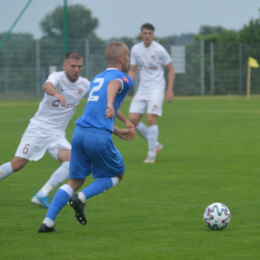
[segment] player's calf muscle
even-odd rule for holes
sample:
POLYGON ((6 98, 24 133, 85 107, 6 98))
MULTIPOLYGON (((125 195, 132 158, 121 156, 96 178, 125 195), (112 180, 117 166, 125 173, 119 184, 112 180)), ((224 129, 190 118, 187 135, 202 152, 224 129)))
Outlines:
POLYGON ((27 159, 21 157, 15 156, 11 162, 12 167, 14 172, 19 170, 23 168, 28 161, 27 159))

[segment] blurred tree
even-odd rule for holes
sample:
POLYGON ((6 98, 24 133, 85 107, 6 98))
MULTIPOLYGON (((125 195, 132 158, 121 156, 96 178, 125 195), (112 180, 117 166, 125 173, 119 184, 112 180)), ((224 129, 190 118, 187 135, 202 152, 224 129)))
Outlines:
POLYGON ((184 45, 188 43, 193 41, 194 39, 194 37, 192 33, 187 33, 179 35, 174 35, 166 37, 163 37, 167 39, 167 41, 169 44, 184 45))
POLYGON ((239 33, 233 30, 229 30, 223 29, 222 31, 218 32, 213 32, 212 34, 206 35, 195 35, 195 39, 199 40, 202 39, 206 42, 239 42, 239 33))
POLYGON ((260 19, 251 19, 248 25, 244 25, 243 29, 241 30, 239 35, 240 37, 240 41, 244 43, 260 43, 260 19))
POLYGON ((36 64, 36 52, 35 47, 34 45, 36 44, 31 44, 26 51, 23 58, 23 67, 25 68, 34 67, 36 66, 35 62, 36 64))
POLYGON ((209 35, 213 33, 219 33, 223 30, 225 30, 224 28, 220 26, 216 26, 202 25, 199 30, 199 35, 203 35, 204 36, 209 35))
POLYGON ((239 34, 237 31, 233 30, 228 30, 222 27, 218 26, 211 26, 205 25, 200 27, 199 34, 198 34, 193 37, 197 40, 203 40, 206 42, 239 42, 239 34))
MULTIPOLYGON (((33 35, 29 33, 10 33, 8 37, 5 42, 6 43, 12 41, 21 41, 26 43, 29 42, 33 41, 33 35)), ((4 33, 0 33, 0 40, 5 36, 6 32, 2 32, 4 33)))
MULTIPOLYGON (((68 6, 68 38, 85 38, 90 35, 93 34, 94 30, 98 27, 98 19, 92 17, 91 11, 84 6, 79 4, 75 4, 77 5, 72 5, 68 6)), ((47 14, 44 18, 40 23, 41 28, 46 37, 51 38, 63 38, 63 7, 61 6, 56 7, 51 13, 47 14)))
MULTIPOLYGON (((8 37, 5 42, 1 47, 1 51, 5 54, 6 59, 7 58, 6 62, 7 61, 9 56, 10 58, 13 54, 15 50, 19 50, 20 53, 24 54, 28 47, 28 45, 30 45, 34 42, 33 35, 29 33, 11 33, 8 37)), ((0 33, 0 40, 4 37, 5 33, 0 33)))
POLYGON ((22 61, 21 55, 17 49, 15 50, 14 51, 11 58, 9 62, 9 67, 12 68, 22 68, 23 66, 23 59, 22 61))
POLYGON ((5 61, 6 61, 4 53, 0 48, 0 68, 6 67, 5 66, 5 61))

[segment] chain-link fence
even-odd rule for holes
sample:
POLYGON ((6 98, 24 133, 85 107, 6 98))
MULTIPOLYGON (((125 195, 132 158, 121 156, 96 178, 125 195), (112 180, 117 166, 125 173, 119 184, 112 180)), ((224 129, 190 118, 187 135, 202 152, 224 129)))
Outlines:
MULTIPOLYGON (((185 74, 176 74, 175 86, 174 89, 175 95, 208 95, 233 94, 244 95, 246 92, 247 68, 248 57, 251 56, 260 61, 260 44, 228 43, 211 43, 200 41, 195 41, 185 45, 185 74)), ((43 93, 42 86, 48 75, 50 66, 56 66, 57 70, 62 70, 63 54, 63 43, 62 39, 47 39, 37 40, 13 39, 5 43, 0 51, 0 99, 15 99, 42 98, 43 93)), ((96 38, 94 39, 77 39, 69 40, 69 50, 74 50, 80 52, 84 59, 84 64, 82 72, 82 76, 92 80, 94 76, 106 68, 107 64, 104 56, 105 48, 107 43, 96 38)), ((252 69, 251 76, 251 93, 256 94, 260 93, 260 80, 259 69, 252 69)), ((124 42, 131 48, 135 42, 128 39, 119 39, 124 42)), ((160 43, 170 52, 170 48, 173 43, 168 42, 166 43, 160 43)), ((133 95, 137 88, 137 82, 135 87, 129 94, 133 95)))

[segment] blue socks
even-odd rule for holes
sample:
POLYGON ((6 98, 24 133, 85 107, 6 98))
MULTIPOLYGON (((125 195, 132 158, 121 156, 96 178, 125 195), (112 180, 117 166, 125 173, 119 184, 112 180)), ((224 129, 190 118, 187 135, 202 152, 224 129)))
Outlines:
POLYGON ((70 198, 74 192, 74 191, 69 185, 65 184, 66 185, 61 186, 58 191, 57 191, 51 204, 46 215, 46 218, 48 218, 54 221, 57 215, 61 210, 67 203, 70 198))
POLYGON ((89 198, 99 194, 106 191, 106 190, 110 188, 114 185, 112 179, 110 178, 100 178, 91 183, 88 187, 81 191, 84 195, 85 195, 86 199, 90 199, 89 198))
MULTIPOLYGON (((60 187, 58 191, 57 191, 51 204, 49 208, 45 218, 43 222, 44 223, 49 227, 53 227, 54 226, 54 222, 56 217, 61 210, 67 203, 70 198, 74 192, 74 190, 68 184, 64 184, 64 185, 60 187)), ((113 177, 111 178, 102 178, 98 179, 93 182, 86 188, 78 194, 79 199, 84 203, 86 199, 88 199, 94 196, 104 192, 118 183, 119 181, 117 177, 113 177)))

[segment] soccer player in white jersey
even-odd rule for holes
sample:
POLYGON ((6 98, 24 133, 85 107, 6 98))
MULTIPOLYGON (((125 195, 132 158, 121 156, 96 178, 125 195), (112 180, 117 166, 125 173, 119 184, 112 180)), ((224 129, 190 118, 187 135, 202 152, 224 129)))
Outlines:
POLYGON ((147 23, 141 26, 141 36, 143 41, 133 46, 131 50, 130 61, 130 68, 128 74, 132 79, 135 79, 136 71, 139 67, 140 79, 138 90, 131 103, 129 111, 129 119, 135 126, 140 135, 148 142, 148 155, 144 162, 147 163, 154 163, 155 161, 157 152, 163 148, 163 145, 158 142, 159 129, 157 123, 157 118, 162 115, 162 108, 164 96, 168 102, 172 101, 174 97, 173 88, 175 76, 175 73, 171 58, 163 46, 153 40, 155 27, 151 24, 147 23), (168 86, 165 94, 165 89, 166 83, 164 77, 164 67, 168 72, 168 86), (146 111, 148 127, 140 121, 142 116, 146 111))
POLYGON ((54 172, 48 181, 36 195, 32 197, 32 202, 37 205, 48 208, 49 207, 48 194, 53 189, 68 178, 69 170, 69 165, 71 150, 71 145, 65 137, 65 130, 77 107, 82 98, 88 93, 90 81, 80 76, 82 68, 83 60, 81 55, 74 51, 70 51, 64 56, 63 71, 51 73, 42 88, 45 92, 43 100, 40 103, 39 108, 35 115, 31 120, 23 135, 14 157, 11 162, 6 163, 0 166, 0 180, 4 179, 12 173, 22 169, 28 161, 36 161, 42 158, 47 150, 53 157, 61 162, 61 166, 54 172))

